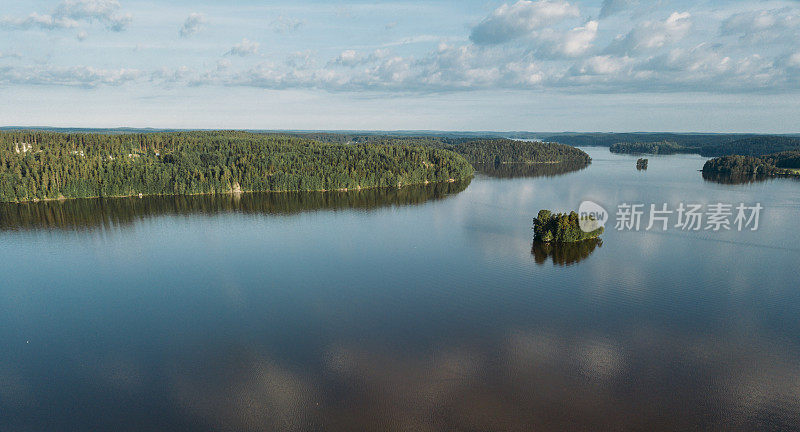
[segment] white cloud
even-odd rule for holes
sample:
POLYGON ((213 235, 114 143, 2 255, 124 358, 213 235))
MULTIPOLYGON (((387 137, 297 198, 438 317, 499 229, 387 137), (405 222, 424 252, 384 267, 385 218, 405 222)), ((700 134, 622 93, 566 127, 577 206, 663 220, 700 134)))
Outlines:
POLYGON ((226 59, 221 59, 216 62, 216 70, 219 71, 223 71, 227 70, 232 66, 232 62, 230 60, 226 59))
POLYGON ((188 37, 197 33, 203 30, 206 23, 206 20, 203 14, 199 13, 191 13, 187 18, 184 23, 180 31, 180 37, 188 37))
POLYGON ((583 26, 574 28, 566 32, 562 32, 550 30, 541 32, 534 37, 534 41, 539 44, 537 51, 538 54, 547 58, 552 58, 556 59, 562 57, 572 58, 581 56, 585 54, 592 48, 593 42, 596 38, 598 33, 599 25, 599 21, 589 21, 583 26))
POLYGON ((411 36, 400 39, 382 44, 381 46, 385 48, 388 47, 416 44, 422 44, 432 42, 437 42, 442 40, 442 36, 423 34, 411 36))
POLYGON ((616 74, 622 71, 631 64, 631 58, 627 57, 619 57, 608 55, 602 55, 589 58, 576 65, 572 70, 574 75, 609 75, 616 74))
POLYGON ((287 33, 293 31, 299 30, 304 24, 303 20, 298 20, 281 15, 270 23, 270 27, 277 33, 287 33))
POLYGON ((131 21, 131 15, 127 13, 119 13, 121 6, 117 0, 63 0, 56 8, 53 14, 56 17, 65 17, 77 20, 82 20, 89 21, 96 20, 104 23, 111 31, 120 31, 125 30, 131 21))
POLYGON ((513 88, 526 88, 539 87, 546 78, 545 74, 536 63, 522 61, 518 62, 511 62, 504 66, 503 71, 503 79, 507 86, 513 88))
POLYGON ((377 62, 386 57, 389 52, 384 49, 377 49, 367 55, 365 55, 355 50, 346 50, 341 53, 333 60, 328 64, 335 66, 353 67, 377 62))
POLYGON ((119 2, 115 0, 63 0, 56 8, 55 15, 62 16, 67 16, 76 19, 112 19, 121 6, 119 2))
POLYGON ((37 28, 46 30, 74 28, 80 26, 77 21, 69 18, 59 17, 55 17, 51 15, 40 15, 36 13, 32 13, 27 18, 12 18, 6 17, 0 18, 0 28, 25 30, 33 28, 37 28))
POLYGON ((644 63, 641 67, 643 69, 661 72, 676 72, 682 74, 686 77, 692 76, 696 78, 698 75, 709 76, 714 76, 728 72, 734 67, 734 62, 732 58, 721 53, 720 50, 707 44, 701 44, 690 49, 680 48, 671 49, 669 53, 655 57, 644 63))
POLYGON ((562 0, 541 0, 533 1, 521 0, 512 5, 504 4, 496 9, 492 14, 472 29, 470 40, 476 44, 487 45, 504 43, 527 35, 545 26, 551 25, 571 17, 579 17, 580 13, 578 7, 562 0))
POLYGON ((610 16, 627 10, 639 4, 639 0, 604 0, 601 7, 600 18, 605 18, 610 16))
MULTIPOLYGON (((799 90, 800 52, 782 36, 756 45, 743 44, 725 35, 743 37, 757 33, 792 34, 795 22, 788 8, 742 13, 742 7, 713 10, 692 10, 693 14, 660 10, 656 19, 641 20, 635 13, 608 20, 581 20, 579 8, 563 0, 522 1, 501 5, 471 30, 470 41, 455 42, 459 37, 417 33, 397 42, 351 45, 352 49, 338 49, 339 55, 321 56, 315 51, 287 45, 286 54, 260 55, 259 43, 244 38, 221 57, 202 62, 208 66, 194 70, 165 62, 168 69, 151 69, 146 72, 113 74, 126 69, 58 68, 47 66, 3 69, 3 82, 93 87, 133 81, 177 85, 245 86, 275 89, 297 88, 341 92, 429 93, 513 89, 542 89, 563 92, 608 92, 612 93, 705 91, 710 92, 735 92, 799 90), (264 60, 254 67, 255 62, 232 62, 232 56, 255 56, 264 60), (614 26, 623 24, 622 34, 611 41, 614 26)), ((119 17, 119 4, 114 1, 64 1, 52 15, 31 17, 29 26, 78 27, 78 40, 87 35, 80 27, 93 17, 119 17)), ((180 32, 183 37, 196 33, 205 21, 202 15, 194 13, 188 16, 180 32)), ((303 22, 280 17, 275 22, 276 31, 292 31, 303 22)), ((621 7, 619 2, 606 2, 606 7, 621 7)), ((624 4, 633 7, 635 2, 628 1, 624 4)))
MULTIPOLYGON (((667 51, 642 55, 591 54, 584 50, 588 42, 580 39, 572 45, 566 42, 553 46, 562 48, 561 56, 556 60, 542 59, 536 51, 516 50, 503 46, 482 46, 469 43, 461 44, 440 43, 438 47, 421 56, 393 54, 387 51, 369 52, 345 50, 327 62, 318 62, 315 52, 292 53, 284 62, 264 62, 249 69, 235 71, 231 65, 202 73, 189 79, 189 85, 216 85, 254 87, 272 89, 314 89, 335 92, 375 91, 379 92, 428 93, 510 89, 554 89, 565 91, 626 93, 699 91, 708 92, 746 92, 781 89, 792 85, 785 70, 800 59, 787 54, 779 64, 765 56, 725 54, 725 47, 704 43, 689 47, 675 47, 667 51), (565 60, 570 53, 584 52, 571 60, 565 60)), ((593 29, 596 25, 591 21, 584 28, 593 29)))
POLYGON ((117 17, 112 20, 108 24, 107 28, 112 31, 118 32, 126 30, 132 21, 132 15, 128 13, 117 17))
POLYGON ((504 49, 527 48, 541 58, 554 59, 576 57, 587 54, 598 34, 599 23, 595 20, 586 22, 581 26, 568 30, 559 24, 566 19, 580 17, 579 7, 564 1, 540 0, 538 1, 520 1, 512 5, 505 4, 497 8, 493 13, 472 29, 470 40, 478 46, 487 47, 503 44, 504 49), (515 40, 514 44, 503 43, 515 40))
POLYGON ((7 58, 15 58, 17 59, 21 58, 21 55, 15 52, 6 52, 0 51, 0 59, 7 58))
POLYGON ((121 5, 117 0, 64 0, 49 14, 39 14, 35 12, 24 18, 14 18, 6 17, 0 18, 0 27, 10 29, 19 29, 24 30, 34 28, 49 30, 75 28, 79 26, 81 22, 102 22, 110 31, 124 31, 132 20, 130 13, 120 13, 121 5))
POLYGON ((768 91, 782 88, 792 83, 787 82, 785 74, 770 60, 757 55, 747 55, 734 58, 723 53, 720 47, 707 44, 701 44, 692 48, 675 48, 664 54, 643 59, 606 55, 593 57, 577 64, 560 80, 555 84, 575 91, 582 87, 586 90, 617 93, 622 92, 632 93, 645 92, 718 92, 735 93, 768 91))
POLYGON ((719 28, 722 35, 732 35, 739 36, 741 40, 750 43, 760 43, 778 40, 796 43, 800 34, 800 10, 791 8, 751 11, 735 14, 724 20, 719 28))
POLYGON ((162 68, 151 73, 150 76, 150 80, 164 84, 174 84, 186 82, 195 74, 194 70, 186 66, 181 66, 174 69, 166 68, 162 68))
POLYGON ((348 66, 344 68, 283 68, 277 64, 266 62, 248 70, 228 75, 220 74, 208 78, 207 83, 275 89, 298 88, 312 88, 336 92, 345 91, 386 91, 431 93, 494 88, 530 88, 538 86, 544 81, 545 75, 534 62, 518 59, 512 62, 499 62, 495 53, 487 52, 473 45, 453 45, 441 44, 437 49, 423 58, 392 56, 385 52, 374 52, 365 56, 355 51, 347 50, 329 62, 328 66, 333 65, 348 66), (364 68, 352 68, 361 64, 364 68))
POLYGON ((316 53, 310 50, 306 50, 293 53, 287 58, 285 62, 288 67, 301 70, 308 70, 317 67, 316 53))
POLYGON ((598 21, 588 21, 583 27, 579 27, 572 30, 567 34, 563 43, 560 47, 562 52, 568 56, 576 56, 584 54, 591 46, 592 41, 596 38, 599 26, 598 21))
POLYGON ((101 86, 117 86, 134 81, 143 75, 140 71, 132 69, 101 69, 83 66, 71 67, 59 67, 48 66, 35 68, 31 67, 10 68, 0 69, 0 83, 9 84, 52 85, 74 87, 85 87, 89 88, 101 86))
POLYGON ((248 38, 243 38, 241 42, 233 46, 225 55, 234 55, 242 57, 257 54, 260 46, 259 42, 254 42, 247 39, 248 38))
POLYGON ((354 50, 344 50, 332 63, 347 66, 353 66, 361 63, 362 59, 360 55, 354 50))
POLYGON ((790 67, 799 68, 800 68, 800 52, 797 52, 791 55, 790 55, 787 62, 790 67))
POLYGON ((691 14, 687 12, 674 12, 664 21, 646 21, 639 24, 625 36, 618 37, 608 48, 608 53, 621 54, 628 54, 660 48, 679 41, 685 37, 692 28, 691 14))

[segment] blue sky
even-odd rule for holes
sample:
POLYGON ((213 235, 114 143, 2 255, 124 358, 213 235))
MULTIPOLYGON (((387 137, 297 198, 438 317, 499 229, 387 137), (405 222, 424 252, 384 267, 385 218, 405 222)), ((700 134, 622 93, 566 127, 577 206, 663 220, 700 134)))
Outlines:
POLYGON ((516 1, 262 2, 90 0, 20 1, 0 0, 0 124, 34 126, 307 129, 429 129, 447 130, 800 132, 800 1, 648 1, 642 0, 568 1, 556 0, 516 1))

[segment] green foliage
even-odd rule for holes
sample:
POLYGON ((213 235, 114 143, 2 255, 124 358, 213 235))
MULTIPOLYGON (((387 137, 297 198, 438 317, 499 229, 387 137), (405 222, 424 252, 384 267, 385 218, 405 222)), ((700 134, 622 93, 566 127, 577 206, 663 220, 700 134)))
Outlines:
POLYGON ((754 156, 761 156, 779 152, 794 150, 800 150, 800 138, 781 136, 756 136, 736 140, 731 142, 702 148, 700 152, 701 156, 720 156, 731 155, 754 156))
POLYGON ((534 240, 547 243, 551 242, 560 243, 571 243, 599 237, 605 231, 602 226, 591 232, 585 232, 581 230, 580 223, 581 219, 576 212, 564 213, 553 213, 548 210, 540 210, 536 218, 533 218, 534 240))
POLYGON ((764 176, 777 174, 780 170, 775 165, 760 158, 749 156, 731 155, 733 156, 724 156, 708 160, 704 165, 703 170, 704 173, 712 173, 732 175, 737 176, 764 175, 764 176))
POLYGON ((546 142, 531 142, 502 139, 486 139, 482 140, 473 140, 454 145, 452 149, 463 156, 469 161, 476 164, 535 163, 562 163, 566 162, 587 164, 592 160, 586 153, 573 147, 561 144, 546 142))
POLYGON ((227 131, 100 135, 94 134, 22 131, 0 133, 0 201, 15 202, 42 199, 143 195, 176 195, 225 193, 240 189, 244 191, 311 191, 387 187, 440 182, 471 177, 474 168, 462 157, 443 148, 369 144, 329 144, 294 136, 227 131))
POLYGON ((648 159, 641 158, 637 160, 637 165, 636 163, 637 169, 638 170, 647 170, 649 161, 648 159))
POLYGON ((328 142, 351 144, 408 145, 440 148, 454 151, 462 155, 473 165, 494 165, 518 163, 523 164, 547 164, 568 163, 585 167, 590 163, 591 159, 585 152, 570 146, 551 142, 524 141, 496 138, 472 138, 441 136, 407 136, 385 135, 344 135, 324 133, 315 133, 303 135, 328 142))
POLYGON ((697 148, 681 146, 674 142, 666 141, 659 142, 638 142, 632 143, 622 142, 613 144, 610 148, 611 153, 634 154, 672 154, 697 152, 697 148))
POLYGON ((794 169, 800 169, 800 151, 794 150, 796 151, 787 151, 769 155, 763 157, 763 160, 768 163, 772 164, 779 168, 794 169))
POLYGON ((796 176, 796 171, 800 166, 800 151, 785 151, 760 157, 735 155, 731 156, 724 156, 708 160, 703 166, 703 175, 706 180, 727 183, 743 183, 756 181, 764 177, 783 175, 796 176))

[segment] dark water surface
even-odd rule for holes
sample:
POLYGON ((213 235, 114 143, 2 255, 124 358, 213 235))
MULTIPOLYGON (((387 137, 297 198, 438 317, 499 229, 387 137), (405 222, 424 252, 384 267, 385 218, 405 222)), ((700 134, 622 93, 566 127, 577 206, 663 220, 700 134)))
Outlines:
POLYGON ((636 171, 636 156, 614 156, 605 149, 588 149, 595 162, 581 171, 517 177, 505 169, 498 178, 479 175, 470 183, 346 194, 299 194, 77 201, 0 206, 0 431, 253 431, 334 430, 338 431, 639 430, 797 430, 800 418, 800 183, 786 178, 734 185, 705 180, 698 171, 706 159, 689 155, 650 157, 648 171, 636 171), (612 223, 601 242, 565 248, 532 244, 531 220, 539 209, 573 210, 587 198, 614 212, 620 203, 761 203, 764 207, 758 232, 615 231, 612 223))

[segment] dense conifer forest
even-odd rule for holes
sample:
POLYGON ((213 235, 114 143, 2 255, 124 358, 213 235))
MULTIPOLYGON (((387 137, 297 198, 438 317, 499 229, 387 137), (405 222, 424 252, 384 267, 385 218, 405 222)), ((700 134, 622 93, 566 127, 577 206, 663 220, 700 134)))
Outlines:
POLYGON ((786 151, 768 155, 761 157, 764 161, 777 167, 777 168, 796 169, 800 169, 800 151, 786 151))
POLYGON ((737 176, 748 175, 766 176, 779 175, 797 175, 800 168, 800 151, 787 151, 760 157, 738 155, 724 156, 711 159, 704 164, 703 173, 707 173, 724 174, 737 176))
POLYGON ((630 154, 662 154, 666 155, 680 153, 687 153, 696 152, 696 149, 680 146, 676 143, 668 141, 662 141, 658 142, 654 142, 616 143, 611 146, 609 150, 613 153, 630 154))
POLYGON ((712 146, 705 146, 700 149, 700 155, 704 156, 713 157, 729 155, 758 156, 770 155, 775 153, 787 151, 800 151, 800 138, 795 137, 777 136, 754 136, 740 139, 712 146))
POLYGON ((188 132, 111 135, 30 131, 0 132, 0 201, 10 202, 48 199, 139 195, 177 195, 255 191, 310 191, 389 187, 464 179, 472 176, 473 168, 463 157, 448 150, 431 146, 364 144, 331 144, 294 136, 240 132, 188 132))
POLYGON ((718 173, 736 175, 770 175, 774 174, 776 170, 775 166, 764 161, 763 159, 751 156, 732 155, 720 157, 708 160, 704 165, 703 172, 718 173))
POLYGON ((470 177, 474 169, 470 164, 491 164, 496 167, 506 164, 564 165, 567 171, 585 167, 592 160, 585 152, 563 144, 493 139, 458 138, 437 136, 425 137, 313 133, 293 135, 224 131, 94 134, 74 132, 66 133, 40 131, 9 131, 0 133, 0 201, 15 202, 47 199, 144 195, 178 195, 264 191, 317 191, 400 186, 448 181, 470 177))
POLYGON ((441 148, 454 151, 462 155, 473 165, 500 164, 545 164, 568 163, 574 166, 580 166, 584 167, 590 163, 591 159, 586 153, 571 146, 552 142, 523 141, 500 138, 474 138, 439 136, 417 136, 367 135, 345 135, 317 133, 300 135, 329 142, 344 143, 363 143, 385 145, 408 145, 441 148))
POLYGON ((503 139, 473 140, 457 144, 451 148, 469 161, 476 164, 485 163, 503 164, 510 163, 543 164, 570 163, 579 163, 588 164, 591 160, 588 154, 576 148, 561 144, 546 142, 525 142, 503 139))

